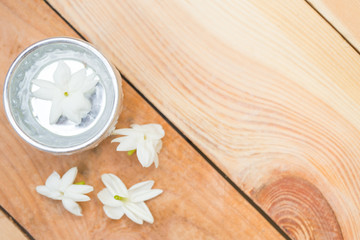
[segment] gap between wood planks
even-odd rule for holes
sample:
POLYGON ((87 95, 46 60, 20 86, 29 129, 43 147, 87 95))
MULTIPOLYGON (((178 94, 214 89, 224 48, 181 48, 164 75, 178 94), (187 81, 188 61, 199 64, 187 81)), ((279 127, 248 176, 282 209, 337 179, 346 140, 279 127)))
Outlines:
POLYGON ((360 51, 343 35, 340 30, 337 29, 322 13, 316 9, 316 8, 312 3, 307 0, 304 0, 319 16, 335 30, 344 40, 344 41, 350 45, 352 49, 360 55, 360 51))
POLYGON ((7 218, 10 222, 11 223, 15 225, 24 235, 25 238, 26 236, 26 238, 31 240, 35 240, 33 236, 18 222, 0 205, 0 212, 2 212, 7 218))
MULTIPOLYGON (((143 94, 131 83, 124 74, 122 74, 120 70, 116 67, 116 69, 121 75, 123 80, 129 84, 152 108, 184 139, 189 145, 195 149, 206 161, 208 163, 239 193, 249 204, 253 207, 273 226, 285 239, 290 240, 291 239, 282 228, 278 225, 266 214, 264 210, 263 210, 243 191, 217 166, 214 162, 210 160, 208 156, 199 149, 181 130, 177 127, 143 94)), ((85 41, 89 42, 78 30, 57 11, 47 0, 43 1, 65 22, 79 37, 85 41)))

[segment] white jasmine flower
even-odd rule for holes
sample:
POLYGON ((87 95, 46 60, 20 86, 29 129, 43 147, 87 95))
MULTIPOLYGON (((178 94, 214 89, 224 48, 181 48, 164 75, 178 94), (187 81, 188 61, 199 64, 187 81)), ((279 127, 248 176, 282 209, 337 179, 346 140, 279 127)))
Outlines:
POLYGON ((99 192, 97 195, 99 199, 104 205, 103 209, 105 213, 109 218, 117 220, 121 218, 125 214, 129 218, 136 223, 141 224, 145 221, 149 223, 153 223, 154 219, 149 209, 144 201, 151 199, 161 194, 163 191, 159 189, 151 189, 155 181, 147 181, 139 183, 134 185, 129 189, 127 189, 123 182, 116 176, 112 174, 103 174, 101 178, 106 188, 99 192))
POLYGON ((58 65, 53 76, 54 82, 47 81, 45 80, 35 79, 31 82, 40 88, 33 92, 33 96, 45 100, 53 101, 52 102, 49 119, 50 124, 55 124, 61 116, 67 117, 70 120, 77 124, 81 123, 81 119, 89 113, 91 109, 91 104, 89 100, 86 96, 86 94, 91 94, 95 89, 98 79, 95 78, 96 74, 94 73, 88 76, 86 73, 86 67, 71 75, 71 70, 64 61, 59 61, 58 65))
POLYGON ((162 147, 162 143, 161 138, 164 138, 165 133, 161 125, 157 124, 148 124, 142 125, 132 124, 131 128, 127 128, 114 130, 112 134, 126 135, 112 140, 112 142, 116 142, 120 143, 117 148, 117 151, 130 151, 129 155, 136 150, 137 156, 139 160, 143 167, 149 167, 153 163, 155 163, 155 167, 158 167, 159 164, 158 155, 162 147))
POLYGON ((81 211, 81 207, 75 202, 80 202, 89 201, 90 199, 87 195, 83 195, 93 191, 93 187, 88 185, 81 185, 73 184, 77 174, 77 167, 73 167, 64 174, 61 179, 59 175, 55 170, 47 179, 45 185, 39 186, 36 187, 36 191, 40 194, 52 199, 57 200, 61 200, 64 208, 73 214, 78 216, 82 216, 81 211))

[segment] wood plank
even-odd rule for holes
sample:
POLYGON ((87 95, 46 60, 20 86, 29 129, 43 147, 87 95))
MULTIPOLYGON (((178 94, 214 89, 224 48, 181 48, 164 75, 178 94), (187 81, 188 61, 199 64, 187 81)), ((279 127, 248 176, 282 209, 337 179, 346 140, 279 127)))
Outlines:
POLYGON ((334 0, 306 0, 310 4, 330 23, 360 52, 360 27, 359 29, 360 21, 360 17, 359 19, 360 11, 360 2, 356 0, 340 0, 342 1, 334 0))
POLYGON ((0 210, 0 240, 24 240, 28 239, 23 233, 7 216, 0 210))
POLYGON ((116 0, 71 1, 50 0, 51 4, 90 41, 95 43, 111 56, 120 71, 205 153, 269 214, 293 239, 360 239, 360 182, 357 177, 360 167, 360 57, 328 23, 303 0, 286 1, 268 0, 234 1, 161 1, 123 1, 119 5, 116 0))
MULTIPOLYGON (((115 151, 116 146, 108 139, 93 150, 71 156, 55 156, 41 152, 24 143, 15 133, 6 119, 3 108, 0 109, 0 132, 2 141, 0 143, 0 181, 2 185, 0 192, 0 204, 36 239, 195 239, 282 239, 281 235, 221 176, 213 168, 128 85, 124 82, 124 110, 119 121, 118 128, 127 127, 132 123, 142 123, 154 122, 162 124, 166 133, 163 149, 160 155, 160 166, 157 170, 153 167, 143 169, 134 156, 128 157, 126 153, 119 153, 115 151), (126 218, 116 221, 106 218, 96 194, 104 187, 100 179, 101 174, 110 172, 121 177, 128 186, 140 181, 151 179, 155 180, 155 187, 163 189, 164 193, 154 200, 148 201, 148 205, 156 219, 154 224, 137 225, 126 218), (62 174, 72 166, 78 166, 79 170, 78 180, 94 186, 95 191, 89 194, 92 201, 81 204, 84 216, 78 218, 64 210, 60 203, 41 196, 35 192, 35 187, 44 183, 49 174, 54 170, 62 174)), ((77 36, 43 1, 33 1, 9 0, 0 2, 0 50, 0 80, 4 81, 5 74, 12 61, 20 51, 33 42, 52 36, 77 36)))

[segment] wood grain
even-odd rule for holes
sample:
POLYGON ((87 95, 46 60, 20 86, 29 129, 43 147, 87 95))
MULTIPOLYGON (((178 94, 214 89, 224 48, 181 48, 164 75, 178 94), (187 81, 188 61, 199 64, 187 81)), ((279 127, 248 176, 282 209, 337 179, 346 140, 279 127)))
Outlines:
POLYGON ((27 238, 25 236, 17 226, 0 210, 0 240, 26 240, 27 238))
POLYGON ((116 0, 69 1, 50 0, 51 4, 76 28, 89 39, 109 54, 121 72, 235 182, 270 214, 293 239, 360 239, 360 182, 358 178, 360 167, 360 57, 326 21, 303 0, 282 1, 272 0, 230 1, 169 1, 121 1, 121 5, 116 0), (309 191, 300 191, 304 187, 309 191))
POLYGON ((335 0, 306 0, 330 23, 334 26, 334 28, 342 34, 359 52, 360 50, 360 20, 359 16, 360 12, 360 2, 356 0, 343 0, 339 1, 335 0))
MULTIPOLYGON (((2 141, 0 143, 0 204, 36 239, 262 239, 282 239, 281 235, 221 176, 171 127, 125 82, 123 88, 125 94, 123 111, 117 127, 127 127, 132 123, 160 123, 164 128, 166 133, 163 149, 160 155, 160 166, 157 170, 153 167, 143 169, 134 155, 130 157, 125 153, 115 152, 116 144, 111 144, 109 138, 101 144, 96 149, 72 156, 55 156, 41 152, 24 143, 15 133, 6 119, 4 109, 0 109, 0 132, 2 141), (125 217, 119 221, 109 220, 103 212, 102 205, 95 195, 104 187, 99 177, 104 173, 113 173, 121 177, 127 186, 149 179, 155 180, 155 187, 165 190, 162 195, 147 203, 155 218, 155 224, 136 225, 125 217), (60 202, 48 199, 35 192, 35 187, 44 183, 54 169, 62 174, 72 166, 78 166, 79 172, 76 181, 83 181, 94 186, 95 191, 89 194, 92 201, 81 204, 84 216, 77 217, 65 211, 60 202)), ((52 36, 77 36, 43 1, 30 1, 10 0, 0 2, 0 50, 0 80, 4 81, 5 74, 12 61, 20 51, 33 42, 52 36)))

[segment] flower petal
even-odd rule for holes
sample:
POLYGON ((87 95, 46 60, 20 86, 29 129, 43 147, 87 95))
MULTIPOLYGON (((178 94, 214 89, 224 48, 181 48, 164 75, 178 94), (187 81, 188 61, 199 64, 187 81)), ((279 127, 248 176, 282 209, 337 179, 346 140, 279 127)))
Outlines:
POLYGON ((76 177, 78 171, 77 167, 74 167, 70 169, 63 175, 61 180, 60 181, 60 191, 66 192, 65 191, 70 185, 72 185, 76 177))
POLYGON ((130 126, 134 128, 134 129, 142 131, 148 138, 153 139, 160 139, 164 137, 165 133, 161 125, 159 124, 148 124, 140 125, 134 124, 130 126))
POLYGON ((83 202, 91 200, 89 199, 91 198, 87 196, 82 194, 76 193, 65 191, 64 193, 64 197, 72 200, 76 202, 83 202))
POLYGON ((86 77, 86 82, 85 80, 83 85, 80 91, 83 93, 87 93, 91 94, 95 89, 95 87, 99 80, 99 78, 95 78, 96 76, 96 74, 94 73, 86 77))
POLYGON ((102 180, 104 184, 108 189, 113 196, 118 195, 122 197, 128 197, 128 192, 126 187, 122 181, 116 175, 112 174, 103 174, 101 177, 102 180))
POLYGON ((160 140, 154 140, 153 143, 154 148, 156 152, 155 151, 154 158, 154 163, 156 168, 158 168, 159 164, 159 161, 158 152, 159 154, 162 147, 162 141, 160 140))
POLYGON ((41 88, 37 90, 33 92, 32 91, 32 95, 37 98, 45 100, 49 100, 49 101, 53 99, 54 97, 58 95, 58 91, 55 89, 53 89, 41 88))
POLYGON ((32 80, 32 83, 41 88, 52 89, 56 89, 56 87, 54 83, 46 80, 37 79, 33 79, 35 80, 32 80))
POLYGON ((153 198, 159 195, 163 192, 161 189, 151 189, 153 190, 143 191, 138 191, 131 194, 131 201, 134 202, 140 202, 148 200, 153 198))
POLYGON ((50 189, 45 186, 37 186, 36 189, 37 192, 42 195, 55 200, 61 200, 63 197, 59 191, 55 191, 50 189))
POLYGON ((112 207, 119 207, 123 206, 123 202, 121 201, 115 200, 114 197, 107 188, 104 188, 104 189, 100 191, 97 195, 97 196, 101 202, 105 205, 112 207))
POLYGON ((60 176, 55 170, 47 179, 45 185, 47 187, 50 189, 54 190, 58 190, 59 189, 60 181, 60 176))
POLYGON ((139 218, 140 218, 148 222, 152 222, 153 220, 153 216, 152 218, 151 212, 149 216, 149 212, 146 211, 141 207, 137 204, 133 203, 127 203, 124 208, 129 210, 133 213, 139 218))
POLYGON ((155 153, 154 158, 154 163, 156 168, 158 168, 159 164, 159 160, 158 155, 159 154, 155 153))
POLYGON ((83 117, 85 117, 91 110, 91 105, 90 101, 86 98, 84 96, 82 93, 71 93, 69 96, 64 98, 62 103, 63 115, 67 117, 70 120, 77 124, 80 124, 83 117))
POLYGON ((154 141, 153 144, 155 149, 157 153, 160 153, 160 151, 162 148, 162 141, 160 140, 156 141, 154 141))
POLYGON ((152 145, 151 141, 142 140, 138 142, 137 151, 136 151, 139 162, 141 163, 143 167, 148 167, 154 162, 154 158, 155 150, 152 145))
POLYGON ((148 180, 150 181, 146 181, 138 183, 129 188, 129 194, 131 190, 131 192, 139 191, 139 190, 141 191, 150 190, 154 184, 154 181, 152 180, 148 180))
POLYGON ((129 209, 128 208, 124 206, 123 209, 124 212, 129 219, 138 224, 143 224, 143 222, 142 218, 138 216, 129 209))
POLYGON ((68 84, 69 90, 69 92, 74 92, 78 90, 82 87, 85 82, 86 78, 86 70, 87 69, 83 68, 82 69, 78 71, 72 75, 70 80, 68 84))
POLYGON ((59 95, 60 91, 52 82, 38 79, 35 79, 31 82, 35 85, 39 86, 40 88, 32 93, 33 96, 44 100, 51 100, 55 98, 55 97, 59 95))
POLYGON ((123 208, 119 207, 113 207, 107 206, 103 206, 104 211, 107 216, 112 219, 116 220, 121 219, 121 218, 124 214, 123 208))
POLYGON ((64 206, 66 210, 67 210, 73 214, 78 216, 82 216, 81 209, 81 207, 74 201, 70 199, 65 198, 63 199, 62 200, 63 206, 64 206))
POLYGON ((66 191, 69 192, 81 194, 85 194, 93 191, 95 189, 92 186, 88 185, 78 185, 74 184, 69 187, 68 187, 66 191))
POLYGON ((137 131, 133 130, 135 129, 128 128, 124 128, 122 129, 118 129, 114 130, 112 134, 115 135, 133 135, 137 134, 137 131))
POLYGON ((137 138, 136 138, 132 136, 123 136, 125 137, 121 137, 113 139, 111 142, 118 142, 120 143, 117 148, 116 150, 119 151, 128 151, 133 150, 137 148, 137 142, 138 142, 137 138))
POLYGON ((55 98, 52 103, 50 112, 49 119, 50 124, 55 124, 58 120, 62 114, 63 110, 62 107, 62 99, 60 98, 55 98))
POLYGON ((66 88, 67 85, 70 80, 71 76, 71 71, 67 64, 63 61, 59 61, 58 65, 55 71, 53 76, 56 86, 61 89, 66 88))
POLYGON ((147 221, 147 222, 152 224, 154 221, 154 219, 149 209, 145 203, 143 202, 139 202, 141 203, 137 203, 138 206, 143 209, 144 212, 146 212, 146 214, 148 217, 147 219, 143 219, 146 221, 147 221))

